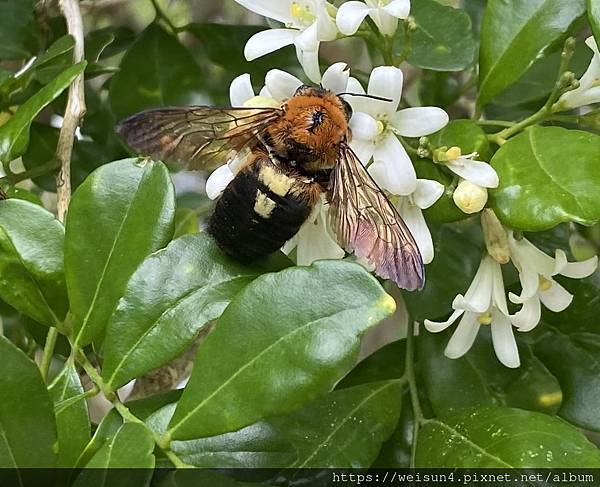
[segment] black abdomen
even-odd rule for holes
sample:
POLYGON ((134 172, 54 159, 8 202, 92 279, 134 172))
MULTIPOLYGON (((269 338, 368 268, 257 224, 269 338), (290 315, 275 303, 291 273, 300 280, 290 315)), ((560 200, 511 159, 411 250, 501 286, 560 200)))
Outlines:
POLYGON ((284 172, 266 157, 260 157, 253 163, 243 168, 229 184, 216 204, 215 210, 208 223, 208 230, 223 251, 242 262, 248 262, 262 258, 276 251, 287 241, 296 234, 313 209, 321 191, 317 184, 291 172, 284 172))

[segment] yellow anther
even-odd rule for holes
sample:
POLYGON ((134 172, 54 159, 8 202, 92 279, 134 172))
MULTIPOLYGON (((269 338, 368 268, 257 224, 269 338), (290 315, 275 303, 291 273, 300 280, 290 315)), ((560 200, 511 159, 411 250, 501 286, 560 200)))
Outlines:
POLYGON ((446 153, 448 160, 454 160, 459 158, 462 154, 460 147, 454 146, 447 150, 446 153))
POLYGON ((296 2, 292 2, 290 9, 291 9, 291 15, 295 18, 300 18, 302 15, 303 11, 301 6, 296 2))
POLYGON ((538 403, 542 406, 547 407, 559 404, 562 402, 563 396, 561 391, 554 391, 556 392, 547 393, 543 394, 538 397, 538 403))
POLYGON ((492 322, 492 316, 490 312, 480 314, 477 319, 481 325, 490 325, 492 322))
POLYGON ((383 133, 385 129, 385 125, 382 121, 378 120, 377 123, 377 135, 379 135, 383 133))
POLYGON ((291 7, 290 5, 290 10, 292 17, 301 21, 306 24, 312 23, 316 18, 314 14, 313 14, 308 6, 304 7, 297 2, 292 2, 291 7))
POLYGON ((540 276, 539 279, 539 289, 542 291, 548 291, 552 286, 552 281, 549 280, 542 276, 540 276))

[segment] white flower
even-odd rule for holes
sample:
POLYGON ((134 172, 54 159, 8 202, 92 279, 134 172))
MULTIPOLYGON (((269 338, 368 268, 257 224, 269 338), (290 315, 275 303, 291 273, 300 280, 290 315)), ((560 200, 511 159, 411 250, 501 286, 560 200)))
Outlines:
POLYGON ((596 42, 592 35, 586 41, 587 46, 594 52, 593 57, 588 68, 579 81, 579 87, 563 94, 557 103, 559 110, 566 110, 600 102, 600 53, 596 42))
POLYGON ((296 264, 302 266, 307 266, 318 260, 327 259, 340 259, 345 256, 345 252, 338 244, 335 237, 332 232, 328 222, 328 211, 329 207, 325 202, 323 195, 309 218, 302 226, 296 235, 282 247, 282 251, 287 255, 296 247, 296 264))
POLYGON ((400 196, 396 206, 399 212, 412 234, 416 242, 422 256, 424 264, 428 264, 432 262, 434 255, 434 248, 432 238, 424 217, 423 218, 422 210, 429 208, 441 197, 444 191, 444 186, 440 183, 436 181, 423 179, 418 179, 415 191, 411 195, 405 196, 400 196))
POLYGON ((398 19, 406 19, 409 14, 411 5, 409 0, 365 0, 365 3, 357 1, 350 1, 345 3, 339 8, 336 20, 339 31, 346 35, 354 35, 367 15, 371 17, 381 33, 387 36, 393 36, 397 28, 398 23, 398 19))
POLYGON ((459 147, 452 147, 444 153, 442 158, 436 162, 444 165, 461 178, 481 187, 488 188, 496 188, 499 183, 499 178, 494 168, 486 162, 474 160, 477 155, 477 153, 463 155, 459 147))
MULTIPOLYGON (((423 107, 409 108, 397 111, 402 92, 403 76, 401 69, 390 66, 382 66, 374 69, 369 77, 368 94, 392 100, 391 102, 361 97, 347 97, 354 111, 350 124, 353 136, 351 145, 364 165, 373 157, 374 161, 369 167, 369 171, 380 187, 398 195, 408 195, 416 191, 417 181, 416 174, 411 160, 396 135, 411 137, 419 137, 438 131, 448 123, 448 114, 438 107, 423 107)), ((364 90, 356 80, 350 79, 348 90, 355 93, 364 93, 364 90)))
POLYGON ((539 323, 541 312, 541 304, 552 311, 557 312, 562 311, 570 305, 573 297, 565 288, 555 281, 552 277, 558 274, 572 278, 583 278, 589 276, 596 270, 598 263, 597 256, 581 262, 569 263, 563 250, 556 250, 554 259, 540 250, 525 238, 518 240, 514 238, 513 231, 508 231, 508 240, 512 261, 518 271, 522 289, 520 297, 510 292, 509 298, 512 302, 523 305, 520 311, 513 316, 513 323, 518 326, 520 331, 530 331, 539 323))
POLYGON ((453 192, 453 201, 460 210, 467 214, 472 214, 481 211, 486 205, 488 198, 488 193, 486 188, 472 183, 470 181, 462 180, 453 192))
POLYGON ((250 38, 245 47, 245 58, 250 61, 291 44, 295 45, 298 59, 306 74, 313 82, 317 83, 321 80, 318 58, 319 45, 321 41, 330 41, 336 39, 338 31, 333 16, 336 8, 324 0, 234 0, 239 4, 256 13, 283 23, 286 28, 272 29, 259 32, 250 38))
POLYGON ((515 340, 510 316, 508 312, 503 279, 500 265, 490 256, 486 254, 483 259, 473 280, 465 295, 457 295, 452 304, 454 311, 448 320, 444 322, 434 322, 426 319, 424 323, 429 332, 439 332, 447 328, 460 317, 462 317, 445 350, 445 355, 451 358, 458 358, 464 355, 471 347, 477 335, 481 325, 491 325, 491 331, 494 350, 501 363, 508 367, 513 368, 519 367, 520 363, 517 345, 515 340))

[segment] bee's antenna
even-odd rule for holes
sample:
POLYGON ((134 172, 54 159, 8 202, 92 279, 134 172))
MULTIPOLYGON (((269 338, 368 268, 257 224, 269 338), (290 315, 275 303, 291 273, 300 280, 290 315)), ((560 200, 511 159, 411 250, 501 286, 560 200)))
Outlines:
POLYGON ((394 101, 391 99, 377 96, 368 94, 354 93, 346 92, 344 93, 339 93, 338 96, 348 95, 349 96, 364 97, 382 101, 390 102, 394 101))

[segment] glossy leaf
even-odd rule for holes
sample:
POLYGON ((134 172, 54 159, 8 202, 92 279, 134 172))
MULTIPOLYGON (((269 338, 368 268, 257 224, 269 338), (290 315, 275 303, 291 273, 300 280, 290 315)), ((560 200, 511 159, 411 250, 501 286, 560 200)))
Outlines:
POLYGON ((589 226, 600 219, 600 201, 596 196, 600 191, 600 136, 581 131, 569 130, 557 127, 546 127, 534 126, 505 143, 494 156, 491 162, 499 175, 500 183, 499 187, 491 192, 492 197, 491 204, 498 216, 505 225, 515 229, 530 231, 537 231, 549 229, 562 222, 576 222, 589 226))
POLYGON ((66 223, 65 268, 67 285, 71 306, 74 342, 80 346, 85 345, 101 335, 119 299, 124 293, 127 282, 140 263, 151 253, 163 247, 172 237, 175 206, 174 193, 167 169, 163 164, 145 160, 127 159, 103 166, 94 172, 74 193, 66 223))
POLYGON ((270 423, 283 432, 298 452, 298 460, 288 467, 297 468, 368 468, 374 461, 384 441, 390 436, 398 421, 401 407, 402 387, 398 380, 374 382, 332 392, 294 414, 284 417, 272 419, 270 423))
POLYGON ((372 276, 358 265, 345 262, 324 261, 307 268, 291 268, 275 274, 263 275, 248 286, 233 300, 199 350, 192 375, 169 427, 169 434, 174 439, 187 439, 210 436, 238 429, 266 417, 293 411, 331 389, 335 384, 353 365, 357 357, 361 334, 395 310, 395 303, 372 276), (245 407, 232 409, 231 404, 244 401, 245 407))
POLYGON ((217 319, 234 296, 257 276, 257 271, 243 266, 225 256, 207 234, 197 234, 183 237, 172 242, 166 249, 147 258, 130 279, 123 297, 109 323, 104 348, 103 376, 108 387, 116 389, 132 379, 169 362, 190 346, 200 329, 211 320, 217 319))
POLYGON ((119 119, 148 108, 197 104, 201 92, 204 75, 197 66, 190 52, 173 36, 169 34, 156 24, 151 24, 138 37, 122 59, 119 72, 112 78, 109 99, 114 114, 119 119))
POLYGON ((0 335, 0 355, 2 359, 2 374, 0 374, 0 441, 0 468, 14 468, 53 467, 57 461, 53 447, 57 437, 55 419, 51 400, 36 364, 4 337, 0 335))
POLYGON ((459 293, 465 293, 479 265, 484 247, 480 228, 477 222, 469 221, 460 226, 441 226, 432 231, 435 250, 435 258, 431 264, 427 266, 427 279, 424 289, 418 293, 403 292, 403 296, 409 312, 413 320, 421 321, 425 319, 434 320, 446 315, 450 312, 453 299, 459 293))
POLYGON ((444 356, 443 352, 451 333, 432 334, 424 330, 417 341, 418 345, 418 353, 422 379, 433 410, 437 416, 444 416, 460 409, 476 406, 497 405, 516 407, 554 414, 559 410, 562 398, 561 388, 557 380, 525 345, 520 349, 521 365, 518 369, 507 369, 495 359, 489 329, 484 329, 479 332, 477 339, 467 355, 459 359, 450 359, 444 356), (461 393, 455 394, 458 389, 461 393))
POLYGON ((13 307, 42 324, 49 326, 60 326, 68 308, 63 262, 64 227, 55 219, 54 215, 40 206, 23 200, 10 199, 0 202, 0 297, 13 307))
POLYGON ((562 420, 540 413, 508 408, 489 407, 463 411, 447 417, 443 420, 435 419, 427 420, 420 432, 417 450, 416 466, 422 468, 440 468, 444 467, 459 468, 563 468, 583 467, 591 468, 600 466, 600 451, 578 430, 562 420))
POLYGON ((102 447, 85 466, 75 481, 74 486, 81 487, 92 485, 101 487, 135 485, 143 486, 148 485, 152 477, 155 460, 153 453, 154 449, 154 440, 150 431, 142 423, 124 423, 119 429, 113 438, 102 447), (111 469, 126 469, 127 471, 117 470, 111 473, 111 469))
POLYGON ((84 392, 77 370, 72 361, 68 361, 63 369, 53 382, 49 389, 50 394, 54 402, 58 435, 58 449, 59 453, 57 467, 73 468, 91 438, 91 429, 86 400, 81 396, 84 392))
POLYGON ((0 9, 3 13, 0 17, 0 59, 24 59, 29 57, 37 51, 40 41, 40 34, 35 17, 35 0, 3 0, 0 4, 0 9))
POLYGON ((15 113, 4 125, 0 126, 0 161, 5 162, 10 162, 23 154, 26 150, 29 143, 29 132, 30 126, 35 117, 49 104, 61 94, 85 68, 86 62, 81 62, 66 69, 53 80, 51 81, 20 106, 17 109, 15 113))
POLYGON ((567 2, 560 0, 516 0, 509 2, 502 0, 489 0, 485 11, 481 33, 480 61, 479 106, 484 106, 507 87, 518 80, 537 59, 547 53, 548 49, 567 36, 571 27, 585 12, 585 0, 571 0, 567 2))
MULTIPOLYGON (((472 64, 476 46, 471 29, 471 21, 469 15, 462 10, 441 5, 434 0, 420 0, 412 3, 410 13, 417 25, 417 29, 412 33, 412 47, 408 59, 411 64, 420 68, 438 71, 461 71, 472 64)), ((402 52, 405 37, 404 24, 401 24, 396 35, 394 48, 398 53, 402 52)))

